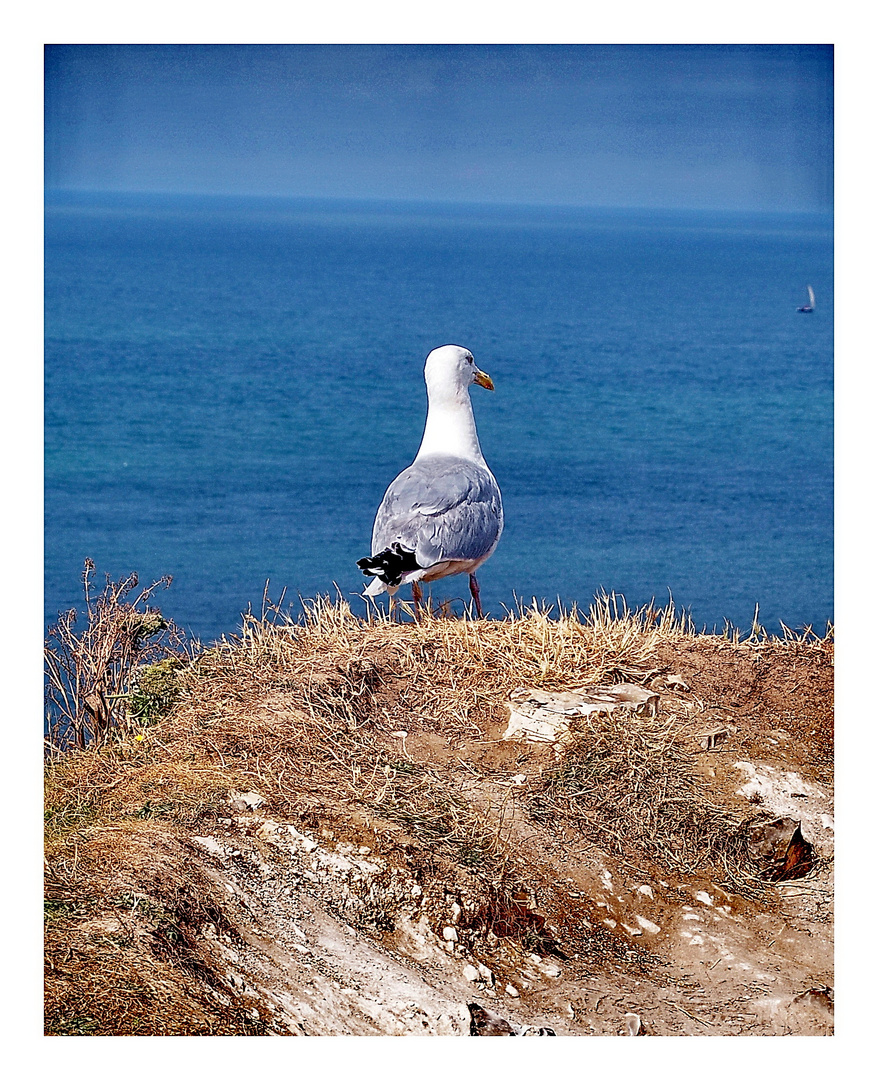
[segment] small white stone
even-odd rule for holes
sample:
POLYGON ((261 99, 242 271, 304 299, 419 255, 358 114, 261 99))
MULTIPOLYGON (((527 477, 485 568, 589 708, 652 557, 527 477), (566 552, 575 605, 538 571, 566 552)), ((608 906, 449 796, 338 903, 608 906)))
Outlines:
POLYGON ((442 935, 445 940, 449 942, 458 942, 458 935, 456 929, 452 926, 445 926, 442 931, 442 935))
POLYGON ((302 845, 306 852, 313 852, 318 846, 318 842, 306 836, 302 841, 302 845))
POLYGON ((634 928, 622 923, 623 928, 629 935, 634 936, 642 936, 643 931, 638 928, 634 928))
POLYGON ((646 918, 636 913, 635 917, 640 927, 650 933, 654 934, 660 932, 660 926, 646 918))
POLYGON ((511 984, 507 984, 505 987, 505 993, 509 996, 513 998, 517 998, 521 995, 518 990, 515 986, 511 984))
POLYGON ((370 846, 363 845, 358 848, 358 853, 361 855, 366 855, 370 854, 372 850, 370 846))
POLYGON ((241 793, 233 792, 231 795, 231 804, 233 809, 237 811, 249 810, 252 811, 257 809, 265 803, 265 798, 258 793, 253 791, 241 793))
POLYGON ((454 902, 450 906, 451 914, 451 921, 454 926, 459 922, 462 911, 461 907, 458 903, 454 902))
POLYGON ((524 774, 518 774, 512 778, 512 783, 517 786, 523 786, 527 781, 527 776, 524 774))
POLYGON ((478 982, 480 978, 479 972, 476 967, 468 963, 463 969, 463 976, 470 982, 478 982))
POLYGON ((617 926, 617 922, 611 918, 607 918, 602 920, 603 924, 608 926, 609 928, 613 929, 617 926))
POLYGON ((416 883, 412 885, 410 892, 412 897, 416 899, 422 896, 423 892, 422 888, 416 883))
POLYGON ((488 983, 493 983, 493 972, 488 967, 481 963, 477 963, 478 970, 481 977, 488 983))
POLYGON ((225 854, 225 850, 221 844, 213 837, 207 836, 193 836, 193 841, 210 853, 219 856, 225 854))
POLYGON ((695 892, 695 899, 707 906, 713 906, 713 900, 707 892, 704 891, 695 892))
POLYGON ((544 974, 551 978, 557 978, 561 976, 562 972, 561 968, 557 965, 550 963, 543 963, 541 967, 544 974))
POLYGON ((407 738, 408 732, 403 730, 399 730, 391 733, 393 737, 404 739, 407 738))
POLYGON ((649 885, 644 884, 638 887, 638 892, 649 897, 649 898, 654 899, 654 893, 652 889, 649 885))

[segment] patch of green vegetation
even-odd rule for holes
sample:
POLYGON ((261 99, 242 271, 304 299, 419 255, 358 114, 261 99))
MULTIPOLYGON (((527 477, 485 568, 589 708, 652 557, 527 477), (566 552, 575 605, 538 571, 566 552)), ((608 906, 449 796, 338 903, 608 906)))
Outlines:
POLYGON ((413 774, 424 771, 417 763, 399 759, 389 761, 389 765, 396 773, 413 774))
POLYGON ((127 620, 128 628, 135 642, 140 643, 148 640, 168 628, 169 624, 158 610, 150 609, 144 612, 132 611, 127 620))
POLYGON ((142 820, 153 818, 167 818, 173 815, 176 805, 174 802, 167 801, 156 803, 147 800, 139 809, 134 812, 134 816, 142 820))
POLYGON ((454 848, 457 861, 462 865, 471 869, 481 867, 491 860, 493 853, 489 842, 475 838, 470 838, 463 841, 448 840, 450 846, 454 848))
POLYGON ((89 1016, 78 1016, 57 1018, 48 1023, 46 1031, 47 1035, 68 1036, 84 1036, 96 1034, 100 1028, 99 1021, 89 1016))
POLYGON ((44 810, 44 822, 48 833, 59 834, 68 830, 81 827, 94 821, 97 816, 97 810, 92 802, 80 800, 54 808, 49 807, 44 810))
POLYGON ((129 700, 129 713, 131 718, 145 725, 153 723, 169 712, 180 696, 179 671, 183 663, 178 657, 170 657, 147 666, 139 671, 129 700))
POLYGON ((86 903, 82 900, 69 900, 48 899, 44 900, 44 923, 47 927, 82 914, 85 909, 86 903))
POLYGON ((528 928, 524 933, 520 940, 523 949, 528 952, 544 955, 546 951, 546 934, 535 928, 528 928))
POLYGON ((137 915, 147 921, 153 921, 167 917, 168 913, 162 905, 156 903, 145 895, 131 892, 123 892, 113 897, 111 903, 115 907, 137 915))

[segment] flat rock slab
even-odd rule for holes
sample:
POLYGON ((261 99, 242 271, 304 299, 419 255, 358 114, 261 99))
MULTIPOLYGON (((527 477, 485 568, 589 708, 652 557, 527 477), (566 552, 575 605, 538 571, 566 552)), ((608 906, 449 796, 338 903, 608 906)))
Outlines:
POLYGON ((655 716, 661 699, 657 693, 635 684, 624 683, 613 686, 598 686, 588 687, 576 692, 550 692, 522 687, 513 691, 507 704, 510 710, 510 721, 501 739, 510 740, 561 743, 570 737, 570 726, 573 719, 598 713, 609 713, 621 709, 628 710, 638 716, 655 716))

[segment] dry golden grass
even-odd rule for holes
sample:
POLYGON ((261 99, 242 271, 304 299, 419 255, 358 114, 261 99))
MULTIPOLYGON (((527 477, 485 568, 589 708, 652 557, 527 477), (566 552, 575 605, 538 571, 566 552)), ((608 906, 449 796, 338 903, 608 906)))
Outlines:
MULTIPOLYGON (((351 801, 382 809, 382 814, 449 848, 473 829, 457 820, 471 813, 436 770, 413 765, 388 748, 387 734, 421 725, 456 739, 481 737, 486 721, 503 722, 508 694, 519 685, 564 691, 625 680, 643 682, 656 673, 656 647, 697 638, 689 621, 669 609, 630 611, 614 597, 603 596, 584 618, 575 609, 557 616, 537 607, 494 621, 425 617, 419 622, 396 622, 386 618, 358 619, 345 602, 312 601, 300 621, 269 606, 262 617, 246 616, 240 637, 222 640, 181 671, 181 699, 168 719, 96 749, 68 754, 48 767, 47 794, 48 842, 116 818, 130 822, 162 817, 186 826, 211 809, 232 789, 258 788, 278 813, 298 813, 315 798, 351 801)), ((670 729, 617 731, 607 717, 604 726, 579 739, 567 757, 583 752, 617 754, 619 784, 652 768, 656 778, 652 787, 637 782, 624 804, 662 797, 663 786, 688 769, 670 729)), ((607 791, 565 796, 568 804, 610 805, 607 791)), ((627 827, 631 835, 647 835, 634 812, 627 827)), ((643 802, 646 821, 659 812, 643 802)))
POLYGON ((535 820, 546 823, 565 821, 618 856, 634 858, 641 852, 663 865, 690 874, 712 866, 719 870, 726 886, 751 895, 762 887, 750 864, 746 829, 760 815, 713 804, 695 770, 695 760, 676 734, 674 721, 664 718, 641 718, 637 724, 618 714, 595 714, 579 722, 578 731, 556 767, 546 772, 528 807, 535 820))
MULTIPOLYGON (((161 916, 149 922, 150 955, 158 973, 145 990, 136 975, 143 948, 109 946, 84 935, 93 959, 63 961, 65 934, 95 905, 103 911, 130 893, 157 896, 185 946, 187 919, 186 876, 165 842, 217 818, 232 791, 256 790, 267 800, 266 811, 281 820, 350 820, 364 811, 377 830, 382 822, 398 826, 414 858, 436 858, 481 884, 484 922, 502 932, 527 934, 530 947, 540 947, 532 917, 512 899, 519 886, 496 816, 465 800, 452 770, 406 757, 391 736, 396 729, 437 731, 453 744, 483 737, 488 725, 504 723, 509 693, 520 686, 567 690, 622 681, 643 682, 663 670, 655 657, 661 647, 700 640, 687 618, 669 609, 629 611, 614 597, 604 596, 583 616, 575 610, 557 615, 535 607, 496 621, 423 617, 418 623, 356 618, 347 603, 317 599, 298 620, 268 604, 260 617, 246 615, 240 636, 219 642, 180 670, 178 699, 170 715, 151 726, 121 733, 103 745, 62 755, 46 767, 46 851, 50 907, 47 947, 52 966, 47 981, 49 1026, 56 1034, 135 1033, 145 1009, 155 1008, 179 1019, 152 1033, 245 1033, 259 1024, 200 1000, 183 1005, 195 978, 173 951, 162 953, 161 916)), ((548 829, 564 822, 623 856, 635 850, 687 870, 714 865, 726 881, 749 888, 741 814, 713 805, 667 718, 646 723, 601 717, 584 726, 556 769, 545 772, 538 792, 521 806, 548 829)))
POLYGON ((223 983, 201 958, 197 936, 206 921, 227 932, 231 930, 212 885, 167 834, 152 823, 118 823, 94 826, 86 834, 58 845, 47 875, 45 933, 45 1033, 52 1035, 265 1035, 269 1024, 258 1010, 240 1008, 223 983))

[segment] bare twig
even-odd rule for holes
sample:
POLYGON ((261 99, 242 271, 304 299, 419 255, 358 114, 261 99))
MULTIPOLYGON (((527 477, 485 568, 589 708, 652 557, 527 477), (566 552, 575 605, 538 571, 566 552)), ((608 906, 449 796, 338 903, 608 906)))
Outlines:
POLYGON ((56 623, 49 627, 44 649, 46 686, 46 732, 56 750, 104 742, 112 732, 125 726, 128 716, 127 703, 137 668, 168 657, 186 655, 183 633, 149 604, 156 589, 171 585, 169 575, 140 590, 133 601, 129 598, 139 584, 136 573, 113 582, 108 575, 103 590, 96 596, 93 591, 94 563, 86 559, 82 577, 85 605, 85 625, 81 632, 76 631, 78 613, 74 608, 60 614, 56 623))

